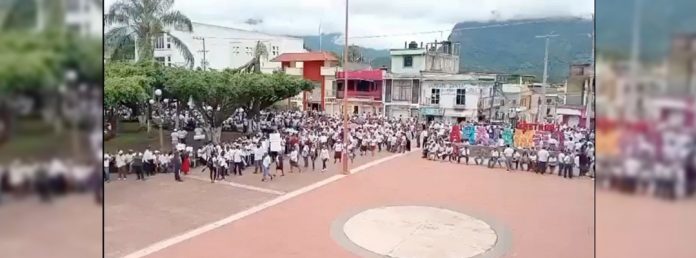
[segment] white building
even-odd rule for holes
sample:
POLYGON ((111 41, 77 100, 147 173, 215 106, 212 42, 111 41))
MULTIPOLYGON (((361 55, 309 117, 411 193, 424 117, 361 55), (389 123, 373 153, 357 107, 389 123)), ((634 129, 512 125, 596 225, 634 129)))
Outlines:
MULTIPOLYGON (((476 120, 483 114, 479 111, 498 106, 500 102, 491 103, 492 89, 496 79, 496 75, 484 74, 459 74, 459 52, 458 45, 447 41, 419 45, 415 42, 405 45, 403 49, 394 49, 390 50, 391 58, 391 73, 387 75, 385 82, 384 98, 385 114, 394 117, 419 117, 426 120, 448 120, 454 122, 465 120, 476 120)), ((501 100, 503 95, 496 94, 501 100)))
MULTIPOLYGON (((194 22, 192 33, 176 28, 172 29, 171 33, 182 41, 193 55, 195 62, 193 67, 209 68, 220 70, 227 68, 238 68, 246 64, 253 58, 256 45, 259 41, 265 45, 268 52, 268 57, 261 60, 262 71, 270 73, 275 70, 280 70, 280 63, 268 61, 283 53, 290 53, 307 52, 303 47, 303 39, 295 37, 267 34, 265 33, 194 22)), ((155 59, 167 66, 185 66, 185 60, 166 35, 155 40, 155 59)))
POLYGON ((102 7, 98 5, 92 0, 67 0, 65 3, 65 22, 69 30, 75 31, 84 36, 99 37, 103 36, 103 12, 102 7))

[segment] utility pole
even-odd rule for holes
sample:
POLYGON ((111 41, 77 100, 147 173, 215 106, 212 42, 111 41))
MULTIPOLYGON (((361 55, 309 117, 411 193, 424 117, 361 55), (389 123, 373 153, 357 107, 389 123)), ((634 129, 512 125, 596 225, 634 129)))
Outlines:
POLYGON ((203 54, 202 65, 202 69, 205 71, 207 67, 207 63, 206 54, 208 52, 206 49, 205 38, 201 37, 193 37, 193 39, 201 40, 202 42, 202 50, 199 50, 198 52, 203 54))
MULTIPOLYGON (((637 98, 641 98, 640 93, 636 93, 635 91, 637 88, 639 72, 638 72, 640 64, 639 62, 640 56, 640 27, 642 4, 642 0, 634 0, 634 18, 632 26, 633 31, 632 36, 632 44, 630 62, 630 79, 629 87, 635 88, 630 91, 632 97, 629 97, 631 107, 634 104, 637 98)), ((637 105, 638 110, 634 110, 628 109, 629 117, 633 118, 634 114, 639 116, 642 112, 641 107, 637 105)))
MULTIPOLYGON (((586 106, 586 128, 590 129, 591 120, 592 115, 593 117, 594 109, 594 94, 596 94, 595 89, 596 91, 595 82, 595 74, 594 70, 589 80, 588 89, 587 99, 586 106)), ((591 64, 596 68, 595 59, 595 32, 593 27, 593 31, 591 35, 592 43, 592 60, 591 64)), ((592 17, 594 23, 594 13, 592 17)))
POLYGON ((321 22, 320 20, 319 27, 319 51, 322 51, 322 35, 323 37, 321 26, 321 22))
POLYGON ((349 174, 348 163, 348 155, 347 146, 349 138, 348 133, 349 135, 348 121, 349 117, 348 102, 348 70, 346 66, 348 62, 348 28, 349 0, 345 0, 345 21, 344 50, 343 61, 344 83, 343 88, 344 92, 343 97, 343 143, 342 170, 343 174, 347 175, 349 174))
POLYGON ((538 122, 541 123, 545 118, 545 113, 543 116, 541 112, 546 110, 542 107, 545 107, 546 101, 546 93, 548 74, 548 55, 550 38, 557 37, 560 35, 551 33, 546 35, 540 35, 535 38, 545 38, 545 47, 544 70, 543 75, 542 90, 541 103, 538 108, 539 108, 537 115, 538 117, 538 122))
POLYGON ((491 90, 491 101, 489 113, 489 123, 492 123, 493 119, 494 109, 495 100, 496 88, 497 87, 499 82, 496 80, 493 85, 492 89, 491 90))

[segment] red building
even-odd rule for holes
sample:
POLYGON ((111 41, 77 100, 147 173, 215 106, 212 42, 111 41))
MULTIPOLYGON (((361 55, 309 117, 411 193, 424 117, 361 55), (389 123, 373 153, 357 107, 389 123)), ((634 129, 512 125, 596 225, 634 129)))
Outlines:
MULTIPOLYGON (((354 113, 382 113, 383 106, 382 97, 382 93, 385 71, 380 69, 375 70, 371 69, 366 70, 352 71, 347 72, 348 76, 348 92, 349 110, 354 113)), ((344 101, 344 92, 343 88, 345 72, 337 72, 336 77, 336 98, 344 101)))
MULTIPOLYGON (((331 80, 334 75, 336 67, 338 66, 338 58, 331 53, 327 52, 308 52, 304 53, 284 53, 271 60, 273 62, 281 62, 281 66, 283 71, 288 74, 301 76, 305 79, 315 83, 315 90, 308 92, 303 92, 301 98, 301 103, 298 103, 302 110, 312 109, 315 110, 325 110, 327 80, 331 80)), ((295 97, 295 101, 299 100, 295 97)), ((292 98, 289 102, 293 102, 292 98)))

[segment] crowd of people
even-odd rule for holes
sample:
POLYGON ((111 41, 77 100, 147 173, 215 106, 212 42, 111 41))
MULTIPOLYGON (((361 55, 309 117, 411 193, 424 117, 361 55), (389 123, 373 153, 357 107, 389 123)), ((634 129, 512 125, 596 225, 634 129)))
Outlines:
POLYGON ((212 183, 232 175, 241 175, 248 169, 261 174, 261 181, 268 181, 285 175, 285 160, 289 161, 288 172, 319 171, 326 171, 328 163, 339 163, 345 155, 352 161, 359 156, 374 156, 376 152, 386 151, 400 153, 411 150, 411 141, 417 138, 416 119, 387 118, 377 115, 360 114, 351 116, 348 141, 344 143, 342 117, 313 112, 276 112, 264 113, 255 133, 251 133, 231 141, 216 143, 209 141, 199 146, 186 142, 188 131, 180 130, 172 133, 173 150, 164 153, 148 148, 142 151, 122 151, 104 156, 105 180, 111 181, 111 173, 117 174, 117 180, 126 180, 129 174, 135 174, 137 180, 144 180, 149 176, 159 173, 173 173, 176 181, 182 181, 180 173, 189 174, 192 168, 204 166, 203 170, 208 172, 212 183))
POLYGON ((37 194, 43 202, 49 202, 58 197, 73 193, 94 193, 95 199, 98 203, 102 203, 102 185, 100 169, 92 164, 67 160, 62 160, 57 158, 48 162, 24 161, 18 159, 5 166, 0 166, 0 204, 4 198, 22 199, 37 194))
POLYGON ((602 172, 597 174, 598 186, 607 189, 633 194, 653 196, 661 199, 674 200, 694 195, 696 191, 696 143, 693 136, 693 129, 685 127, 668 127, 664 122, 662 127, 656 126, 637 128, 626 127, 612 135, 606 135, 604 140, 610 142, 606 149, 616 148, 615 152, 602 154, 603 158, 598 161, 602 172))
POLYGON ((556 174, 565 178, 571 178, 575 176, 594 176, 594 133, 590 130, 574 127, 563 126, 558 129, 560 133, 555 134, 557 138, 539 139, 533 147, 515 147, 512 137, 512 130, 509 126, 495 125, 479 123, 463 123, 462 128, 440 122, 434 122, 420 132, 423 149, 423 158, 428 159, 486 166, 490 168, 500 167, 510 171, 531 171, 541 174, 556 174), (452 130, 458 130, 464 128, 483 134, 489 134, 484 137, 474 134, 457 132, 454 140, 452 130))

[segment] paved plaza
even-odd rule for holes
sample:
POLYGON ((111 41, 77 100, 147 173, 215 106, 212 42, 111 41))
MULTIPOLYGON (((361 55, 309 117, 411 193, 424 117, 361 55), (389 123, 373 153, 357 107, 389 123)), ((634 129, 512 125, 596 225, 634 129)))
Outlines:
MULTIPOLYGON (((400 239, 413 242, 396 248, 394 243, 383 243, 382 248, 392 247, 403 254, 433 252, 436 248, 418 249, 418 245, 439 237, 437 228, 455 228, 469 230, 458 237, 462 241, 479 241, 459 253, 477 254, 481 257, 560 257, 592 257, 594 252, 593 181, 585 178, 569 180, 549 175, 542 176, 527 172, 509 172, 477 166, 428 161, 421 158, 418 151, 404 155, 392 156, 381 163, 358 157, 353 167, 356 173, 346 176, 336 174, 339 164, 332 165, 326 174, 308 171, 302 174, 289 174, 272 183, 260 182, 260 176, 249 173, 240 178, 233 177, 228 183, 211 183, 206 180, 207 173, 195 172, 182 183, 175 183, 171 175, 159 175, 145 182, 125 181, 108 183, 106 190, 106 257, 370 257, 379 254, 365 245, 363 230, 373 230, 374 220, 356 215, 386 207, 419 207, 451 213, 457 220, 429 212, 414 211, 413 215, 393 220, 412 225, 415 235, 430 232, 420 238, 393 234, 392 242, 400 239), (364 223, 345 231, 351 218, 364 223)), ((457 254, 455 250, 439 250, 445 254, 457 254)), ((375 160, 391 155, 384 153, 375 160)))

